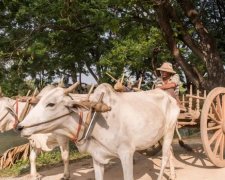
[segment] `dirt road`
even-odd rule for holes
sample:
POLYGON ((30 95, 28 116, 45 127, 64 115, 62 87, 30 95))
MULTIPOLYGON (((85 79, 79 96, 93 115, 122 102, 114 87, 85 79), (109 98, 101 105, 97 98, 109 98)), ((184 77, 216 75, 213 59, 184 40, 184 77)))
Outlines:
MULTIPOLYGON (((194 147, 195 152, 193 153, 187 152, 177 145, 177 144, 173 145, 174 149, 175 159, 174 158, 177 177, 177 180, 221 180, 225 178, 225 168, 218 168, 213 165, 204 154, 201 144, 193 144, 192 147, 194 147)), ((134 174, 135 180, 156 180, 159 173, 160 166, 161 160, 161 154, 151 157, 147 157, 138 153, 135 154, 134 174)), ((76 163, 72 163, 70 167, 71 171, 71 180, 94 180, 94 175, 93 168, 91 159, 85 159, 76 163)), ((115 160, 105 167, 105 180, 123 180, 121 165, 119 160, 115 160)), ((40 172, 43 176, 43 180, 55 180, 59 179, 62 175, 63 167, 57 167, 46 170, 40 172)), ((1 178, 1 180, 30 180, 30 176, 26 175, 25 176, 12 178, 1 178)), ((165 172, 164 179, 169 179, 169 169, 167 168, 165 172)))

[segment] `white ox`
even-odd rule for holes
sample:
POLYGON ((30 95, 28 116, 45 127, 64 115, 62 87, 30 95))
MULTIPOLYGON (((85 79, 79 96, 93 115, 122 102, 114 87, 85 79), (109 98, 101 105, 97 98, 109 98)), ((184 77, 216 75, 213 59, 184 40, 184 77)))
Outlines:
MULTIPOLYGON (((47 133, 43 134, 37 133, 39 134, 34 134, 29 137, 29 142, 32 148, 31 150, 29 160, 30 158, 30 174, 32 178, 37 179, 41 179, 41 176, 37 173, 36 166, 36 160, 37 154, 38 154, 42 151, 48 151, 46 152, 52 151, 55 147, 59 146, 60 147, 62 159, 64 163, 64 173, 62 178, 60 179, 69 179, 70 175, 69 170, 69 141, 67 137, 65 136, 60 135, 52 133, 47 133)), ((18 122, 16 116, 19 117, 24 109, 26 104, 26 102, 19 102, 21 101, 16 102, 16 100, 6 97, 0 97, 0 132, 3 132, 8 131, 14 128, 18 122)), ((55 86, 54 86, 48 85, 50 86, 47 86, 39 93, 37 97, 38 99, 48 92, 49 91, 55 88, 55 86)), ((81 99, 85 99, 88 95, 71 95, 75 98, 81 99)))
MULTIPOLYGON (((80 152, 88 152, 92 154, 96 180, 103 180, 104 172, 104 165, 108 163, 111 158, 119 157, 121 161, 125 180, 133 180, 133 155, 136 150, 143 150, 153 145, 163 137, 163 152, 161 170, 158 179, 162 179, 164 170, 169 158, 172 154, 170 150, 177 118, 179 114, 179 108, 175 100, 166 93, 161 90, 156 90, 141 92, 118 93, 114 91, 110 85, 106 84, 102 84, 97 87, 95 91, 90 97, 90 101, 97 101, 103 91, 104 93, 103 102, 111 107, 111 111, 96 114, 94 126, 89 137, 86 141, 77 141, 76 144, 80 152)), ((81 117, 79 112, 83 111, 83 122, 85 119, 85 110, 65 94, 63 88, 56 88, 43 96, 39 102, 30 112, 23 121, 18 125, 17 129, 21 131, 21 136, 30 136, 35 133, 47 133, 52 132, 66 136, 72 139, 79 137, 78 132, 80 128, 79 123, 81 117)), ((170 158, 171 179, 175 178, 174 167, 170 158)))

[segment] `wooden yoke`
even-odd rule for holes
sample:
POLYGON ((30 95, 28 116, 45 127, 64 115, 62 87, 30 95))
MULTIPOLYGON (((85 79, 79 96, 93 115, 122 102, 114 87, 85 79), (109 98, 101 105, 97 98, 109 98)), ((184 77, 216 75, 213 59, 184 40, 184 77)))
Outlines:
POLYGON ((126 75, 123 74, 121 79, 119 78, 118 80, 113 77, 113 76, 106 72, 107 75, 111 78, 113 78, 111 79, 117 83, 114 85, 114 89, 118 92, 126 92, 127 91, 125 86, 123 85, 124 77, 126 75))
POLYGON ((90 102, 89 100, 87 101, 83 101, 81 102, 82 104, 90 109, 86 120, 85 123, 85 127, 88 127, 96 112, 105 112, 111 110, 111 108, 106 105, 107 104, 102 103, 102 98, 103 100, 104 93, 102 93, 98 101, 96 102, 90 102), (99 111, 102 109, 104 109, 104 111, 99 111), (94 115, 92 117, 92 115, 94 111, 94 115))
POLYGON ((138 81, 137 87, 132 87, 134 86, 130 87, 127 87, 123 85, 124 77, 125 76, 123 73, 122 78, 119 78, 118 80, 113 77, 113 76, 106 72, 107 75, 111 78, 113 78, 111 79, 117 83, 114 85, 114 89, 118 92, 125 92, 132 91, 132 90, 136 92, 141 91, 142 91, 141 86, 141 82, 142 84, 143 77, 141 76, 138 81))
POLYGON ((138 83, 138 87, 137 88, 135 87, 132 88, 135 92, 142 91, 141 89, 141 85, 143 77, 141 76, 139 79, 138 83))
POLYGON ((119 80, 116 79, 111 75, 107 72, 106 73, 113 81, 117 82, 119 80))
POLYGON ((27 90, 29 91, 27 92, 26 96, 27 98, 30 94, 31 90, 27 90))
MULTIPOLYGON (((88 116, 85 122, 85 130, 86 128, 85 132, 84 139, 85 140, 88 138, 90 130, 91 127, 97 112, 94 108, 90 108, 90 113, 89 111, 88 116), (93 109, 94 111, 93 115, 92 116, 93 109)), ((102 101, 104 94, 105 93, 101 93, 99 100, 98 99, 97 104, 100 103, 102 103, 103 105, 102 101)), ((111 111, 111 108, 110 109, 111 111)))
MULTIPOLYGON (((25 107, 24 108, 22 112, 21 113, 20 117, 19 118, 19 122, 21 122, 25 117, 30 110, 31 106, 30 100, 36 96, 38 92, 37 88, 36 88, 31 98, 27 98, 26 101, 25 107)), ((26 96, 27 97, 29 96, 30 92, 30 90, 29 90, 26 96)))
POLYGON ((89 100, 89 98, 94 88, 94 84, 93 83, 88 93, 87 100, 89 100))

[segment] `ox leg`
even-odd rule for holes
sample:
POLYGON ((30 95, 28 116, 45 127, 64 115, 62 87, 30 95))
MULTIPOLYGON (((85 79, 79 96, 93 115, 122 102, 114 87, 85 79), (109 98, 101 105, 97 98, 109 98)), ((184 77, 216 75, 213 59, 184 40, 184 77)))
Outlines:
POLYGON ((133 159, 134 151, 131 150, 131 148, 127 147, 123 148, 120 148, 119 153, 119 155, 122 165, 124 180, 133 180, 133 159))
POLYGON ((60 148, 61 154, 62 159, 64 164, 64 173, 62 178, 60 179, 62 180, 66 180, 70 179, 69 163, 69 142, 66 138, 65 140, 59 141, 60 148))
POLYGON ((172 160, 173 162, 171 151, 171 146, 174 133, 174 127, 173 129, 171 128, 166 134, 164 137, 163 141, 162 158, 160 173, 158 177, 158 180, 161 180, 163 176, 165 168, 167 164, 169 159, 170 159, 170 169, 171 167, 174 171, 174 172, 171 172, 171 176, 173 174, 175 177, 175 172, 174 167, 173 164, 172 160))
POLYGON ((104 164, 102 164, 97 161, 93 158, 93 163, 95 175, 95 179, 98 180, 103 180, 104 178, 104 164))
POLYGON ((174 164, 174 159, 173 161, 174 157, 172 146, 171 145, 170 152, 169 160, 170 170, 170 179, 173 180, 177 177, 176 176, 174 164))
POLYGON ((30 157, 29 155, 30 163, 30 174, 32 178, 32 179, 39 180, 41 179, 41 175, 37 173, 36 164, 36 160, 38 152, 39 153, 38 149, 34 148, 31 148, 30 157))

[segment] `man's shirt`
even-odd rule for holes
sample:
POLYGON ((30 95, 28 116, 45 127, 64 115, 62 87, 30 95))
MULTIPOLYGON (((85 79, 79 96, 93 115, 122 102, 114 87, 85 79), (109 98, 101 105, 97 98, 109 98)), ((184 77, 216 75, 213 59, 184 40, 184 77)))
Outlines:
MULTIPOLYGON (((179 75, 177 74, 175 74, 171 76, 167 82, 168 83, 175 83, 176 85, 175 91, 174 89, 176 95, 178 96, 179 94, 179 88, 180 84, 181 84, 179 75)), ((158 79, 157 77, 155 84, 154 82, 154 87, 161 86, 165 84, 160 76, 158 79)))

